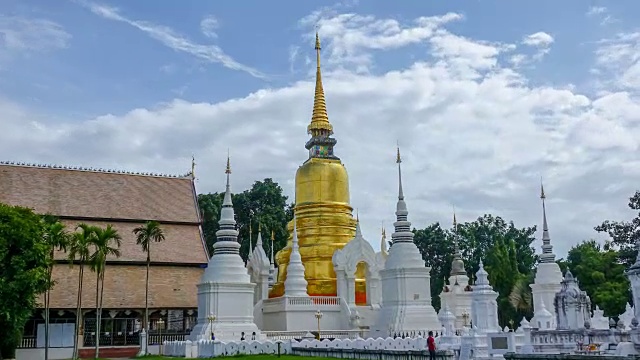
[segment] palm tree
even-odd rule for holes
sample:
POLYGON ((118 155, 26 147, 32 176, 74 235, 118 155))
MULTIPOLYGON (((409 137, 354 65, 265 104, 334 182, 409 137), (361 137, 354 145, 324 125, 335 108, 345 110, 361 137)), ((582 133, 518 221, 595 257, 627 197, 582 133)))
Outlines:
POLYGON ((148 323, 149 311, 148 306, 149 284, 150 253, 150 244, 153 242, 160 242, 165 239, 164 232, 157 221, 148 221, 143 225, 132 230, 136 236, 136 243, 141 246, 143 251, 147 253, 146 268, 146 278, 145 301, 145 310, 144 327, 148 332, 148 323))
POLYGON ((52 275, 54 260, 54 252, 57 250, 66 251, 69 240, 69 234, 67 233, 65 225, 53 217, 48 215, 43 218, 45 225, 45 231, 44 235, 45 241, 50 248, 49 258, 50 262, 47 272, 47 280, 48 284, 44 299, 45 305, 45 360, 48 360, 49 340, 50 302, 50 293, 53 286, 52 275))
POLYGON ((76 325, 76 332, 74 342, 73 359, 78 359, 78 341, 80 333, 82 330, 82 289, 84 266, 88 261, 90 256, 90 248, 95 242, 95 227, 82 223, 76 227, 77 231, 72 235, 68 253, 68 258, 72 265, 74 261, 77 261, 79 266, 77 300, 76 325))
POLYGON ((104 276, 106 268, 106 258, 111 255, 116 257, 120 256, 121 237, 111 225, 107 225, 105 229, 98 227, 94 229, 95 238, 94 239, 94 253, 90 256, 92 270, 96 272, 96 331, 95 354, 95 358, 99 359, 99 348, 101 325, 102 306, 103 302, 104 280, 104 276))
POLYGON ((532 295, 530 286, 531 280, 529 276, 521 275, 516 281, 508 297, 509 302, 514 309, 519 312, 523 313, 525 316, 531 312, 532 306, 532 295))

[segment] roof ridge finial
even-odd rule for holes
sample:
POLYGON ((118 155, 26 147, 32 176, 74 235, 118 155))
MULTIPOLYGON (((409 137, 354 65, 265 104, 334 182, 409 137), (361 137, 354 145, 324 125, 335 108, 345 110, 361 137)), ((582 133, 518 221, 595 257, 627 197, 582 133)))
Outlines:
POLYGON ((359 211, 357 207, 356 209, 356 222, 360 223, 359 222, 359 211))
POLYGON ((329 121, 328 116, 325 97, 323 88, 321 72, 320 53, 321 49, 318 31, 316 27, 316 38, 315 45, 317 66, 316 77, 315 91, 312 118, 311 123, 307 126, 308 133, 313 135, 314 132, 325 131, 329 135, 333 134, 333 127, 329 121))
POLYGON ((195 179, 195 168, 196 164, 195 160, 195 156, 196 155, 192 154, 191 172, 191 174, 192 179, 195 179))

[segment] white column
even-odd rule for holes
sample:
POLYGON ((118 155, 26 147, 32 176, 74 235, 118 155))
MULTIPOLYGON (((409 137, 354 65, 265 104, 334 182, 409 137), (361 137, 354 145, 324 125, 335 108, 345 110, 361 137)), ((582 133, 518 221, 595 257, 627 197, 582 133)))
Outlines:
POLYGON ((260 288, 260 296, 261 296, 259 300, 264 300, 268 298, 269 286, 268 282, 269 274, 268 272, 261 274, 260 279, 259 290, 260 288))
POLYGON ((356 305, 355 294, 355 275, 347 275, 347 295, 346 300, 350 307, 356 305))
POLYGON ((347 286, 346 277, 346 275, 344 269, 335 269, 337 281, 337 296, 343 298, 346 302, 348 298, 347 294, 348 292, 347 286))
POLYGON ((380 278, 377 276, 372 276, 366 280, 368 285, 370 282, 369 293, 367 294, 368 300, 369 305, 380 305, 382 300, 381 285, 380 278))

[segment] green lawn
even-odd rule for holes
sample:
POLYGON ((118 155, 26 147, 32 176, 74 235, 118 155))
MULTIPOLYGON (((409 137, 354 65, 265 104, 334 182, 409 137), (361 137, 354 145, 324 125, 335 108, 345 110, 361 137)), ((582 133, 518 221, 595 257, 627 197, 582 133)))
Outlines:
MULTIPOLYGON (((293 355, 282 355, 279 357, 276 355, 233 355, 235 356, 217 357, 215 358, 223 358, 231 360, 294 360, 317 359, 317 358, 306 357, 293 355)), ((153 355, 145 356, 133 359, 143 360, 175 360, 180 358, 173 357, 169 357, 153 355)))

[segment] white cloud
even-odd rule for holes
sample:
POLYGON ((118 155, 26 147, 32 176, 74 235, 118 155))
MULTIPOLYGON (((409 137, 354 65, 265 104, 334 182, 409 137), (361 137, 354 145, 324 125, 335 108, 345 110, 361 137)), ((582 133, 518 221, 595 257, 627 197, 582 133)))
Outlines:
POLYGON ((551 46, 555 40, 551 35, 545 32, 535 32, 537 33, 529 34, 522 39, 521 44, 534 50, 532 54, 517 53, 511 56, 508 61, 516 68, 536 62, 541 61, 544 57, 544 56, 550 52, 551 46))
MULTIPOLYGON (((527 77, 501 59, 500 55, 513 50, 513 45, 483 41, 454 34, 439 27, 457 16, 445 15, 406 24, 394 19, 372 19, 365 16, 337 14, 320 22, 329 44, 329 56, 369 56, 371 51, 393 51, 402 43, 425 42, 425 51, 435 58, 375 75, 343 67, 323 74, 328 108, 338 141, 336 151, 349 171, 352 205, 359 209, 364 236, 378 247, 380 222, 393 223, 398 181, 394 161, 396 138, 402 149, 405 193, 413 225, 420 228, 435 221, 450 224, 452 204, 456 206, 460 221, 472 220, 485 213, 495 213, 521 226, 540 225, 539 178, 544 174, 550 226, 555 247, 561 255, 580 240, 596 236, 592 228, 603 220, 625 218, 627 199, 638 186, 628 174, 637 164, 639 130, 637 117, 639 99, 633 93, 612 91, 600 97, 586 97, 568 85, 533 87, 527 77), (373 29, 378 39, 377 46, 369 45, 360 38, 373 29), (329 24, 344 24, 334 19, 346 20, 343 34, 333 33, 329 24)), ((313 95, 313 81, 306 80, 285 87, 260 90, 244 97, 213 104, 177 100, 153 106, 143 104, 127 113, 56 123, 34 114, 19 105, 0 100, 0 110, 4 119, 0 140, 0 153, 14 160, 179 173, 188 172, 192 153, 196 155, 199 192, 222 191, 226 148, 231 148, 234 190, 243 190, 256 180, 272 176, 292 198, 295 169, 308 157, 304 146, 313 95)), ((314 54, 312 41, 299 55, 314 54)))
POLYGON ((217 18, 211 15, 208 15, 201 21, 200 26, 201 32, 206 36, 214 39, 218 37, 217 33, 215 32, 219 27, 219 22, 217 18))
POLYGON ((607 8, 606 7, 598 6, 593 6, 589 8, 586 14, 588 16, 593 16, 597 15, 604 14, 607 12, 607 8))
POLYGON ((10 52, 40 52, 65 48, 67 47, 71 38, 70 34, 66 32, 62 26, 52 21, 44 19, 32 19, 15 16, 9 16, 0 14, 0 53, 6 54, 10 52))
POLYGON ((299 46, 290 46, 289 49, 289 53, 288 62, 289 60, 290 73, 294 73, 295 69, 295 63, 299 55, 299 50, 300 50, 299 46))
POLYGON ((121 14, 117 8, 107 6, 83 0, 74 0, 79 4, 87 8, 96 15, 109 20, 125 23, 143 32, 164 45, 176 51, 184 52, 201 59, 214 63, 219 63, 228 68, 235 70, 246 72, 255 77, 264 78, 265 74, 254 68, 240 63, 227 54, 217 45, 208 45, 196 43, 184 36, 165 26, 157 25, 147 21, 135 20, 130 19, 121 14))
POLYGON ((605 83, 605 86, 614 86, 617 88, 629 90, 640 90, 640 32, 633 32, 631 33, 621 33, 613 38, 600 41, 599 46, 596 52, 596 66, 593 72, 601 76, 601 81, 605 83))
POLYGON ((532 46, 540 48, 546 48, 550 46, 554 42, 554 38, 549 34, 545 32, 537 32, 527 36, 523 39, 523 43, 526 45, 532 46))
MULTIPOLYGON (((298 23, 305 28, 317 28, 323 40, 323 48, 327 51, 329 63, 344 66, 352 66, 360 72, 367 72, 373 61, 373 54, 369 51, 374 50, 378 51, 396 49, 419 43, 433 36, 436 29, 450 22, 462 20, 463 15, 455 13, 448 13, 442 16, 420 17, 409 24, 403 24, 394 19, 379 19, 372 15, 361 15, 353 13, 341 14, 330 8, 326 8, 315 12, 304 18, 298 23)), ((311 39, 311 32, 307 38, 311 39)))
POLYGON ((600 25, 604 26, 619 21, 611 15, 606 7, 596 6, 591 6, 586 13, 586 17, 596 18, 600 18, 600 25))

